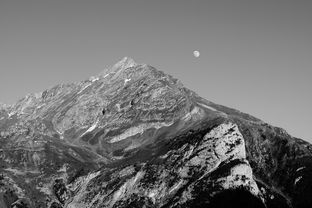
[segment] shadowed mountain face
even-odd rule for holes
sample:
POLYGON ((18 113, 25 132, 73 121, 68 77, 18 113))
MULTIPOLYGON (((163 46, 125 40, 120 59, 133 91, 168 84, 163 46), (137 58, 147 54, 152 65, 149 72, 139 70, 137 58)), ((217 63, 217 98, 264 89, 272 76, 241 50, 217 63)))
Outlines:
POLYGON ((87 80, 78 83, 58 85, 41 93, 28 95, 12 106, 0 105, 0 208, 19 207, 82 208, 87 207, 154 207, 168 208, 189 207, 236 207, 299 208, 312 207, 312 161, 311 156, 312 146, 305 141, 292 137, 282 129, 274 127, 250 115, 210 102, 187 89, 176 79, 148 65, 135 63, 131 58, 125 58, 114 66, 87 80))

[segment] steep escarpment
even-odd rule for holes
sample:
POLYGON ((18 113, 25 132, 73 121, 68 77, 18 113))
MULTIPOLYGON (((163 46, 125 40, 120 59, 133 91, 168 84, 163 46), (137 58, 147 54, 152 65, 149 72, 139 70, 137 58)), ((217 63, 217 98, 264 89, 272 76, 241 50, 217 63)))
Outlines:
POLYGON ((106 69, 98 75, 81 82, 59 85, 40 93, 28 95, 11 106, 0 105, 0 207, 51 207, 56 208, 111 207, 222 207, 230 205, 244 207, 310 207, 312 203, 308 197, 312 192, 310 180, 312 174, 311 145, 299 139, 292 137, 283 130, 272 126, 248 114, 208 101, 182 85, 180 81, 146 64, 138 64, 129 58, 124 58, 112 67, 106 69))
POLYGON ((200 126, 193 133, 187 132, 174 139, 166 142, 165 147, 153 150, 153 147, 150 148, 154 153, 149 160, 130 164, 106 168, 77 180, 75 184, 71 189, 76 193, 72 200, 67 205, 67 207, 86 207, 90 206, 127 207, 131 204, 138 206, 143 205, 147 207, 196 207, 209 203, 214 195, 228 189, 244 188, 257 196, 259 195, 259 190, 256 183, 253 179, 252 170, 246 158, 245 146, 243 138, 235 124, 231 123, 222 123, 217 126, 218 120, 204 126, 200 126), (188 137, 191 133, 194 137, 192 138, 188 137), (169 147, 168 151, 163 150, 169 147))

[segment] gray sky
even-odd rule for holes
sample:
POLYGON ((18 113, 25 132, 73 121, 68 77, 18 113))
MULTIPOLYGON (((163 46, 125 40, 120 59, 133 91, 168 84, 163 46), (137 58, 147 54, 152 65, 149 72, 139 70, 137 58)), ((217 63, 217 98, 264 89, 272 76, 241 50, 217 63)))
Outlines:
POLYGON ((0 101, 11 104, 28 93, 42 91, 56 84, 83 80, 102 71, 106 67, 112 65, 124 56, 132 57, 139 63, 147 63, 178 78, 189 88, 211 101, 231 107, 253 115, 271 124, 285 128, 291 134, 312 142, 312 137, 309 131, 312 123, 312 9, 312 1, 264 0, 226 1, 192 0, 111 0, 94 1, 90 0, 37 0, 0 0, 0 101), (193 50, 199 50, 202 55, 198 58, 192 56, 193 50))

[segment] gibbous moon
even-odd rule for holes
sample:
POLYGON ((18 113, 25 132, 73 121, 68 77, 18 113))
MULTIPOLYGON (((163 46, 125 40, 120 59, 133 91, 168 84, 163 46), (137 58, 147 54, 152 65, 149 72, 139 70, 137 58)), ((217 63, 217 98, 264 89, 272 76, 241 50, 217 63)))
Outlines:
POLYGON ((193 53, 194 57, 198 58, 200 56, 200 52, 198 51, 193 51, 193 53))

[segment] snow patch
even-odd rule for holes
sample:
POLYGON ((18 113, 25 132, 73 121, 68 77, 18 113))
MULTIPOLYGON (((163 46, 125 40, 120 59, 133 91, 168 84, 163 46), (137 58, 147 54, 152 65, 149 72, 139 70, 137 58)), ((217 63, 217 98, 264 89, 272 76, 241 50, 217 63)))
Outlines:
POLYGON ((79 94, 93 83, 90 83, 88 84, 81 89, 78 93, 79 94))
POLYGON ((127 79, 127 77, 124 81, 124 85, 125 84, 130 81, 131 81, 131 79, 127 79))
POLYGON ((300 176, 296 178, 294 184, 296 185, 302 178, 302 176, 300 176))
POLYGON ((10 112, 8 115, 8 118, 12 118, 10 117, 14 115, 18 112, 12 111, 14 112, 10 112))
POLYGON ((124 158, 123 156, 113 156, 112 158, 115 160, 120 160, 124 158))
POLYGON ((81 136, 85 135, 87 133, 92 131, 98 126, 99 120, 98 120, 90 127, 89 128, 89 129, 84 132, 81 136))
POLYGON ((299 168, 295 171, 297 172, 305 168, 305 166, 299 168))
POLYGON ((86 132, 86 133, 89 132, 93 131, 97 126, 99 121, 98 119, 97 122, 92 125, 86 132))
POLYGON ((199 105, 203 107, 212 111, 214 111, 226 117, 227 117, 227 114, 221 111, 219 111, 216 109, 212 107, 202 103, 196 103, 199 105))
POLYGON ((90 77, 89 81, 94 82, 99 80, 99 78, 97 77, 90 77))
POLYGON ((201 103, 196 103, 199 105, 213 111, 218 111, 216 109, 205 104, 201 103))
POLYGON ((121 141, 131 136, 133 136, 137 134, 143 134, 144 131, 148 129, 153 128, 158 129, 162 127, 170 126, 174 123, 173 122, 167 123, 163 123, 157 122, 155 123, 144 123, 140 125, 135 127, 131 127, 121 134, 113 138, 109 141, 109 143, 113 143, 121 141))
POLYGON ((63 141, 64 137, 62 132, 61 132, 57 129, 55 129, 58 134, 59 134, 61 140, 62 139, 63 141))

